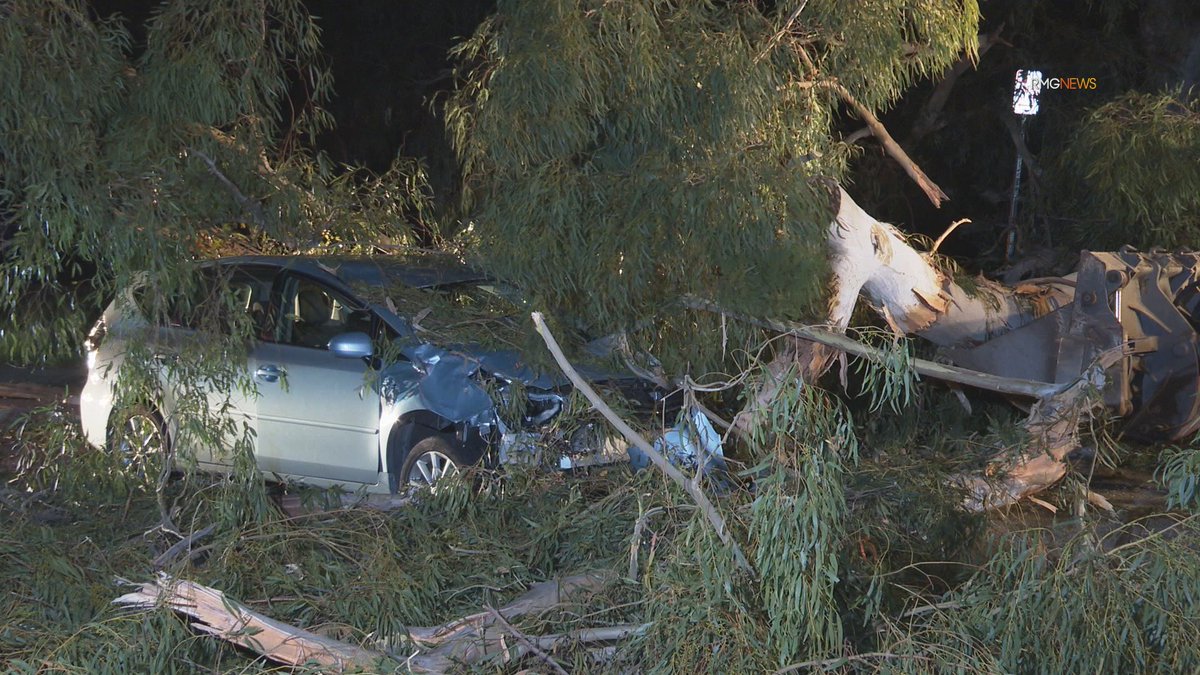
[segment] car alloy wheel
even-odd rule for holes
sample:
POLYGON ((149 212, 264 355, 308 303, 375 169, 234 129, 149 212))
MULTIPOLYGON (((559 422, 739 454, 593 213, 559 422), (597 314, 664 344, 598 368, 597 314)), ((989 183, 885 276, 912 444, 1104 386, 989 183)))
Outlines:
POLYGON ((416 457, 409 472, 408 479, 409 484, 422 487, 431 487, 444 478, 457 475, 460 471, 457 465, 448 455, 436 450, 429 450, 416 457))
POLYGON ((416 443, 409 451, 400 474, 410 488, 435 488, 438 482, 458 475, 467 462, 463 459, 460 449, 449 439, 439 436, 430 436, 416 443))
POLYGON ((115 431, 111 447, 127 470, 140 476, 145 476, 148 468, 155 465, 164 456, 166 449, 166 441, 162 424, 157 415, 150 411, 138 409, 133 411, 115 431))

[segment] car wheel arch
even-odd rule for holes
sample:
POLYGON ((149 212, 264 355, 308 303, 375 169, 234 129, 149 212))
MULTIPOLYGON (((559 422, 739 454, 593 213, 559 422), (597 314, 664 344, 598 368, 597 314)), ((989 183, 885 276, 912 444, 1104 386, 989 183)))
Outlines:
POLYGON ((400 490, 405 478, 401 473, 409 452, 415 445, 430 437, 441 436, 452 445, 456 443, 454 423, 427 410, 417 410, 404 415, 393 424, 387 440, 386 449, 386 465, 390 491, 394 494, 400 490))

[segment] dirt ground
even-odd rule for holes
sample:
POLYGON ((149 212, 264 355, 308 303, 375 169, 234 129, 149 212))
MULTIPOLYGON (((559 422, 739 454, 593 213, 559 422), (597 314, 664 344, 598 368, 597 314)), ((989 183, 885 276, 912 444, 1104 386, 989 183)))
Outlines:
POLYGON ((22 368, 9 365, 0 365, 0 483, 15 472, 16 458, 13 451, 14 433, 13 426, 25 412, 38 407, 65 400, 68 405, 77 409, 79 392, 86 377, 86 368, 81 364, 47 368, 22 368))

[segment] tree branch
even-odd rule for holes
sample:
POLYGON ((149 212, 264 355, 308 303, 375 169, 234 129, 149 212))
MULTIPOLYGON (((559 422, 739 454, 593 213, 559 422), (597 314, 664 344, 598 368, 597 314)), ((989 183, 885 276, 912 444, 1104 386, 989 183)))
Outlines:
POLYGON ((1040 166, 1035 157, 1029 149, 1022 135, 1019 123, 1009 114, 1002 114, 998 116, 1009 134, 1014 144, 1015 149, 1029 169, 1029 173, 1036 188, 1040 190, 1042 186, 1041 180, 1042 172, 1040 166))
POLYGON ((254 224, 264 231, 269 231, 269 222, 261 203, 256 200, 245 195, 234 182, 220 170, 213 158, 202 151, 195 148, 189 148, 189 152, 202 160, 207 166, 210 172, 233 196, 240 209, 249 215, 254 224))
POLYGON ((808 669, 826 671, 833 667, 846 665, 850 663, 867 661, 871 659, 911 659, 925 661, 931 661, 929 657, 917 655, 900 655, 882 652, 872 652, 843 656, 820 660, 813 660, 792 664, 775 671, 774 675, 782 675, 808 669))
POLYGON ((558 364, 575 388, 581 392, 591 403, 627 440, 648 456, 659 469, 689 494, 713 526, 722 543, 731 548, 738 566, 748 572, 753 573, 751 566, 731 534, 722 515, 699 487, 690 481, 612 410, 580 376, 570 363, 547 326, 541 312, 533 312, 531 316, 539 333, 558 364))
POLYGON ((186 551, 190 552, 192 545, 201 539, 209 535, 214 531, 216 526, 214 524, 194 532, 177 542, 157 557, 152 562, 154 569, 159 570, 164 568, 169 565, 180 555, 186 551))
POLYGON ((295 666, 314 662, 329 672, 341 672, 346 669, 372 670, 386 655, 282 623, 246 608, 216 589, 188 581, 174 579, 161 572, 157 581, 142 585, 138 591, 116 598, 112 603, 148 609, 164 605, 194 619, 192 626, 201 631, 262 654, 277 662, 295 666))
POLYGON ((842 138, 843 142, 849 145, 855 144, 857 142, 873 135, 870 127, 863 127, 842 138))
POLYGON ((560 675, 569 675, 567 671, 554 659, 548 654, 533 643, 531 639, 523 633, 514 628, 494 607, 488 606, 485 609, 501 627, 511 635, 517 638, 533 654, 549 666, 560 675))
POLYGON ((918 185, 936 207, 940 208, 942 202, 950 200, 942 189, 923 172, 894 139, 870 109, 861 103, 841 84, 834 80, 822 80, 812 59, 802 46, 797 46, 796 50, 810 72, 812 80, 820 86, 833 90, 844 102, 848 104, 865 123, 872 133, 880 142, 887 154, 893 158, 918 185))
POLYGON ((806 7, 808 0, 803 0, 792 13, 785 22, 778 32, 773 35, 764 49, 756 57, 754 63, 758 63, 770 53, 771 51, 787 33, 792 25, 806 7))
MULTIPOLYGON (((1071 384, 1055 384, 1017 378, 1002 377, 947 364, 939 363, 918 358, 914 358, 910 361, 915 372, 923 376, 1001 393, 1038 398, 1053 396, 1067 388, 1071 384)), ((730 317, 746 323, 820 344, 866 359, 874 363, 882 363, 887 356, 886 352, 878 348, 863 344, 845 335, 816 326, 809 326, 787 321, 771 319, 761 319, 724 310, 714 303, 696 298, 686 298, 683 302, 684 306, 694 309, 712 312, 722 312, 730 317)))
MULTIPOLYGON (((409 672, 457 672, 465 665, 479 664, 504 648, 488 629, 498 625, 496 614, 513 617, 546 611, 562 604, 565 598, 582 592, 598 590, 610 582, 613 576, 603 573, 590 573, 534 584, 526 592, 504 607, 466 616, 436 627, 410 627, 401 638, 385 638, 368 648, 320 635, 273 619, 253 611, 216 589, 161 573, 156 581, 141 585, 138 590, 115 599, 112 603, 146 610, 164 606, 192 618, 192 628, 256 652, 275 662, 293 666, 319 664, 321 672, 381 672, 379 666, 392 659, 403 661, 409 672), (406 659, 390 652, 397 642, 417 645, 419 651, 406 659)), ((649 626, 627 624, 580 629, 562 634, 542 636, 520 636, 505 620, 502 624, 514 635, 525 638, 517 651, 544 652, 559 645, 620 640, 644 631, 649 626)))
POLYGON ((917 184, 936 207, 940 207, 942 202, 950 200, 942 189, 928 177, 893 138, 884 126, 869 108, 862 104, 840 83, 827 81, 822 84, 835 91, 856 113, 864 121, 871 132, 880 142, 887 154, 893 158, 917 184))

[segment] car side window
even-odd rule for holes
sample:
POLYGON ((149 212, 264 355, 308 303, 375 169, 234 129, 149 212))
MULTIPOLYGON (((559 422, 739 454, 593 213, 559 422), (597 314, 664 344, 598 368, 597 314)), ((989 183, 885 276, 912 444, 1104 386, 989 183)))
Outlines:
POLYGON ((252 332, 259 336, 270 333, 270 328, 272 323, 269 310, 271 289, 274 275, 272 270, 252 268, 240 268, 233 271, 228 282, 233 301, 233 310, 239 313, 243 312, 250 319, 252 332))
POLYGON ((283 286, 280 320, 277 325, 276 339, 279 343, 317 349, 326 349, 330 340, 340 334, 350 332, 361 332, 372 335, 372 316, 369 311, 358 306, 341 294, 317 282, 303 277, 289 276, 283 286))
MULTIPOLYGON (((184 296, 166 299, 165 318, 169 326, 197 330, 212 330, 228 334, 233 332, 238 322, 250 319, 252 332, 259 333, 267 317, 266 308, 268 304, 273 274, 273 270, 247 267, 224 266, 206 268, 199 271, 197 284, 184 296)), ((155 289, 143 286, 135 290, 135 300, 147 313, 152 312, 155 289)))

